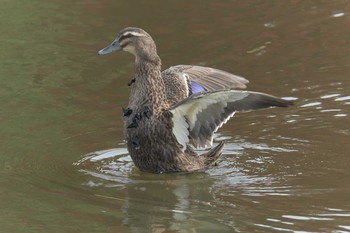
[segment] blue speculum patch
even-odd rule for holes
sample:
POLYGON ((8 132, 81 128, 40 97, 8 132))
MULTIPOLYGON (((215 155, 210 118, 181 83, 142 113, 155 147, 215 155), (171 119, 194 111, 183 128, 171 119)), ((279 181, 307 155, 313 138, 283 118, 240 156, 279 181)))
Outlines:
POLYGON ((194 94, 205 91, 207 90, 202 86, 196 82, 195 81, 191 81, 190 84, 190 93, 192 94, 194 94))

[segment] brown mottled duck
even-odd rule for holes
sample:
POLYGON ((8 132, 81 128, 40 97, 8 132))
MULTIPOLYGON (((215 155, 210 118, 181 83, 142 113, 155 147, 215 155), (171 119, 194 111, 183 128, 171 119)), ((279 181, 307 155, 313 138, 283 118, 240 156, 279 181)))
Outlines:
POLYGON ((201 171, 213 165, 222 153, 224 143, 221 142, 204 154, 198 155, 193 148, 206 147, 211 147, 213 143, 213 134, 237 112, 274 107, 286 107, 292 105, 292 102, 270 95, 256 92, 237 90, 245 88, 248 80, 221 70, 199 66, 181 65, 172 67, 162 72, 161 67, 161 60, 157 53, 155 42, 149 34, 140 28, 128 27, 119 32, 116 39, 108 46, 97 53, 102 55, 117 51, 127 51, 135 56, 135 77, 130 84, 131 92, 127 108, 123 109, 124 132, 128 150, 135 165, 142 171, 157 173, 201 171))

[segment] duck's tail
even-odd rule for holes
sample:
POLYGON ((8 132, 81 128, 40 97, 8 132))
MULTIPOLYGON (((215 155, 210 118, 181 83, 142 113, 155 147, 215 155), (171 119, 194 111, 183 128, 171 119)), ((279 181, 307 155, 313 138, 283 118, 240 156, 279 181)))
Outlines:
POLYGON ((206 167, 209 166, 213 165, 221 155, 223 150, 224 144, 224 142, 220 142, 217 146, 208 151, 206 154, 202 155, 203 156, 205 157, 205 162, 204 162, 206 167))

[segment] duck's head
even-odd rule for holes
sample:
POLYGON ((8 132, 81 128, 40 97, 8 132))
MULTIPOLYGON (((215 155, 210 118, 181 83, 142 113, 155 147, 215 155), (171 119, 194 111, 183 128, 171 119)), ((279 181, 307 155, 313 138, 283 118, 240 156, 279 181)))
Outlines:
POLYGON ((155 42, 149 34, 142 29, 133 27, 127 27, 120 31, 117 36, 115 40, 107 47, 98 51, 98 55, 103 55, 111 53, 117 51, 126 51, 132 54, 136 57, 136 60, 139 60, 140 58, 148 60, 153 60, 154 58, 158 58, 155 42))

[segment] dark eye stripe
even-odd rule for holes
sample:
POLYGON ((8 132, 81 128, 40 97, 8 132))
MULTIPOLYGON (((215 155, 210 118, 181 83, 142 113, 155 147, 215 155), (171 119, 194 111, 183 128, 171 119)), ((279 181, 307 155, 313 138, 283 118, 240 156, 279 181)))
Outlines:
POLYGON ((121 43, 121 41, 127 38, 129 38, 135 36, 130 33, 129 33, 125 35, 122 35, 119 39, 119 43, 121 43))

